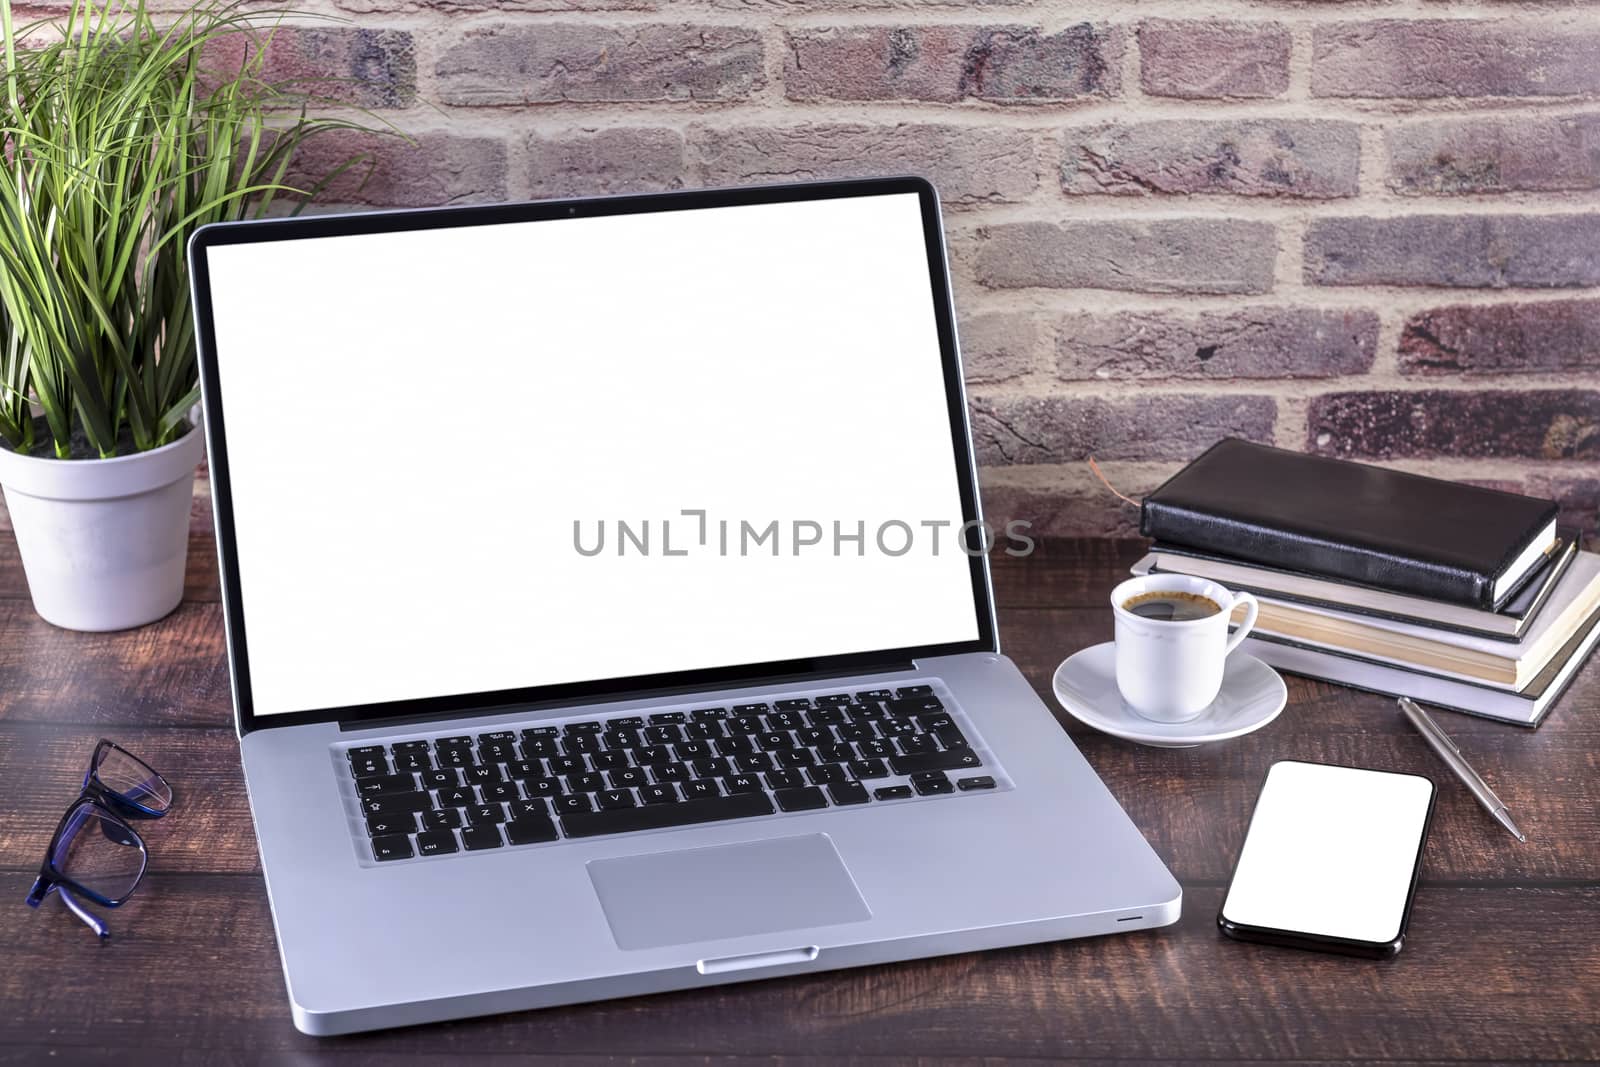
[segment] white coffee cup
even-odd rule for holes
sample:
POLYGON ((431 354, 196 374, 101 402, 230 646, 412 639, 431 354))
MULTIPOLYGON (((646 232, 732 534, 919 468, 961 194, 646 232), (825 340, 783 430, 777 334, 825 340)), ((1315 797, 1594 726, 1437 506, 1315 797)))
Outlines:
POLYGON ((1196 718, 1215 700, 1221 688, 1226 659, 1254 627, 1260 606, 1250 593, 1235 593, 1210 580, 1180 575, 1152 575, 1123 581, 1112 591, 1111 601, 1115 618, 1115 662, 1117 686, 1125 702, 1140 715, 1156 722, 1179 723, 1196 718), (1187 593, 1210 601, 1219 609, 1204 617, 1178 621, 1143 617, 1123 606, 1144 593, 1187 593), (1242 603, 1246 608, 1245 617, 1230 637, 1228 627, 1233 610, 1242 603))

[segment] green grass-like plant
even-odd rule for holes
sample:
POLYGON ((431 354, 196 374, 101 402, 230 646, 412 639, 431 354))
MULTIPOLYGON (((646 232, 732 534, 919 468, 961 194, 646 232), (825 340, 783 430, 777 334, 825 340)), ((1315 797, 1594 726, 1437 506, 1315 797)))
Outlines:
POLYGON ((338 128, 363 129, 350 119, 308 116, 311 98, 263 81, 266 47, 279 13, 245 12, 235 3, 205 3, 158 23, 143 1, 75 0, 67 15, 15 29, 11 0, 0 0, 4 41, 0 112, 0 437, 17 453, 46 452, 30 407, 37 402, 56 457, 71 456, 75 430, 101 458, 159 447, 182 436, 200 392, 185 254, 186 239, 200 224, 263 215, 282 194, 298 194, 301 205, 358 159, 348 160, 313 189, 295 188, 286 182, 293 154, 309 138, 338 128))

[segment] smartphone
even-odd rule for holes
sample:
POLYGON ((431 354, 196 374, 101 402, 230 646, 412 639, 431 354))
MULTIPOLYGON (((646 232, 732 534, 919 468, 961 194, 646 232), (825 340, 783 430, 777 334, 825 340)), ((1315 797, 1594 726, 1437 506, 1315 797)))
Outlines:
POLYGON ((1434 782, 1426 776, 1297 761, 1279 761, 1268 770, 1217 922, 1222 933, 1233 939, 1372 958, 1392 957, 1400 951, 1406 936, 1437 792, 1434 782))

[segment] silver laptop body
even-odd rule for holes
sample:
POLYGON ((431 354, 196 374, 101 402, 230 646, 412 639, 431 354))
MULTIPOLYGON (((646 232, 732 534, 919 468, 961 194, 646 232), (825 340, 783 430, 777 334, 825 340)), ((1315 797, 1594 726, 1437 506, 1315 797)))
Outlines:
POLYGON ((200 230, 190 252, 229 651, 243 764, 295 1025, 306 1034, 333 1034, 1167 925, 1179 917, 1182 891, 998 644, 986 552, 1027 550, 1023 531, 982 532, 937 197, 926 181, 908 178, 227 224, 200 230))

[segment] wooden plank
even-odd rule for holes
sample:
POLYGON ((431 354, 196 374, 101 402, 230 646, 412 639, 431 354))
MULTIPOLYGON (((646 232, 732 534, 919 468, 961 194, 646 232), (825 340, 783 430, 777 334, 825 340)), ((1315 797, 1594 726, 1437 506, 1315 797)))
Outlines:
MULTIPOLYGON (((1227 942, 1214 929, 1220 889, 1191 891, 1181 923, 1165 930, 617 1001, 320 1042, 297 1035, 291 1028, 264 895, 254 877, 163 875, 115 916, 113 942, 104 947, 55 903, 37 914, 17 907, 0 910, 0 934, 25 966, 0 968, 0 1043, 57 1051, 67 1063, 95 1047, 137 1048, 151 1057, 178 1050, 259 1056, 316 1050, 355 1054, 509 1054, 532 1050, 565 1056, 904 1056, 1186 1060, 1430 1058, 1490 1061, 1579 1059, 1599 1056, 1600 960, 1592 930, 1600 893, 1595 887, 1534 890, 1429 889, 1419 896, 1410 942, 1397 961, 1377 963, 1227 942)), ((23 875, 0 874, 0 897, 16 900, 27 888, 23 875)))

